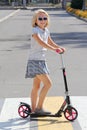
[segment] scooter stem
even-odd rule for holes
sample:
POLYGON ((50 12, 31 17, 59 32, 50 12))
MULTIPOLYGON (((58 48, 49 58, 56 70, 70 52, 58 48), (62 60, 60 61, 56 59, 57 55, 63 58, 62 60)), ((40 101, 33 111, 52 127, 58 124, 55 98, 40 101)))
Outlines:
POLYGON ((62 68, 66 68, 65 67, 63 59, 63 56, 62 55, 64 54, 60 54, 61 62, 62 68))
POLYGON ((65 94, 68 95, 68 87, 67 83, 66 74, 65 67, 63 59, 62 54, 60 54, 62 67, 63 76, 64 80, 65 88, 65 94))
POLYGON ((60 54, 62 67, 63 77, 64 79, 65 89, 66 101, 69 106, 70 104, 70 98, 68 92, 68 87, 67 83, 66 74, 65 67, 63 59, 62 54, 60 54))

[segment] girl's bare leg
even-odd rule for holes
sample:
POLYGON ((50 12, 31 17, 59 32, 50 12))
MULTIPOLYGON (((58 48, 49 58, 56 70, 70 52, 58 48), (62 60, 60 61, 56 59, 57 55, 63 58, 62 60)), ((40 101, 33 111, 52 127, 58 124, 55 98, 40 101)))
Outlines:
POLYGON ((34 112, 36 107, 37 99, 38 95, 38 91, 40 87, 40 79, 37 77, 35 77, 33 83, 33 87, 31 93, 31 100, 32 112, 34 112))
POLYGON ((49 75, 43 74, 41 75, 37 75, 37 76, 40 80, 41 81, 42 81, 44 85, 42 89, 41 90, 39 97, 39 102, 38 100, 37 108, 40 109, 43 107, 43 103, 45 98, 48 91, 51 86, 51 81, 49 75))

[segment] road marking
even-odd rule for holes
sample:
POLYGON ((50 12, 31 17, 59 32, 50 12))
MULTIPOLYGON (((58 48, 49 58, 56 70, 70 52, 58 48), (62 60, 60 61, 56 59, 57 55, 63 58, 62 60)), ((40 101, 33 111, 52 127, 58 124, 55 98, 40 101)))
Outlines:
POLYGON ((20 9, 17 9, 17 10, 11 13, 3 18, 0 19, 0 22, 2 22, 6 20, 10 17, 11 17, 16 14, 16 13, 20 11, 20 9))
POLYGON ((13 130, 29 130, 30 127, 29 118, 24 119, 20 118, 20 116, 18 114, 18 106, 21 100, 22 101, 30 103, 28 102, 30 102, 29 98, 25 99, 27 98, 22 98, 24 99, 20 98, 15 99, 17 98, 9 98, 7 99, 6 99, 1 112, 0 119, 0 130, 6 130, 4 129, 13 130))
MULTIPOLYGON (((55 117, 57 118, 52 117, 48 117, 42 118, 38 120, 38 130, 48 130, 46 129, 53 130, 59 130, 57 129, 62 130, 67 130, 68 127, 68 130, 73 130, 73 128, 71 122, 67 121, 64 116, 63 114, 63 116, 59 118, 55 117)), ((45 103, 45 107, 46 105, 47 110, 49 110, 53 113, 56 113, 58 111, 64 100, 64 98, 62 97, 51 97, 47 98, 47 101, 45 103)))
POLYGON ((78 111, 78 123, 80 124, 81 130, 87 130, 87 96, 73 96, 72 98, 71 96, 71 100, 74 107, 75 106, 78 111))

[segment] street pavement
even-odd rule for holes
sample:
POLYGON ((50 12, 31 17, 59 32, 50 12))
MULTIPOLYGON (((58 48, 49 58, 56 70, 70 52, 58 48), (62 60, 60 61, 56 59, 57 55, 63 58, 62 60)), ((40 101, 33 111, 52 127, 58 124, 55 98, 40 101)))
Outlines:
MULTIPOLYGON (((31 129, 38 129, 36 121, 36 126, 31 126, 32 122, 30 123, 29 124, 28 119, 24 120, 21 120, 17 114, 17 108, 16 103, 17 104, 22 100, 23 100, 30 103, 30 101, 28 101, 28 97, 30 97, 30 94, 32 86, 32 80, 30 79, 25 79, 26 64, 27 64, 29 48, 31 36, 31 20, 33 12, 38 8, 36 7, 31 7, 27 9, 29 10, 0 10, 0 65, 0 107, 1 113, 0 120, 2 120, 2 122, 0 122, 1 130, 7 129, 9 130, 10 128, 16 130, 14 129, 20 130, 24 129, 26 130, 30 128, 31 129), (15 111, 10 111, 13 110, 15 111)), ((50 24, 49 29, 51 33, 51 35, 54 41, 58 44, 65 47, 67 51, 66 52, 63 56, 67 74, 67 78, 68 82, 69 90, 71 97, 72 104, 76 107, 79 113, 78 120, 77 118, 76 122, 72 123, 72 128, 68 129, 71 130, 71 129, 78 130, 86 130, 87 128, 87 96, 87 90, 86 86, 87 80, 87 45, 87 23, 76 18, 66 13, 66 11, 61 9, 44 7, 45 11, 46 9, 50 16, 50 24)), ((50 72, 50 77, 52 78, 53 84, 48 94, 48 101, 50 97, 57 97, 64 96, 64 85, 62 75, 60 55, 57 54, 51 51, 48 51, 47 55, 47 59, 50 72)), ((58 129, 58 127, 62 129, 63 127, 54 125, 57 127, 51 129, 58 129)), ((56 102, 54 99, 54 104, 56 104, 56 102)), ((44 126, 43 124, 40 126, 44 126)), ((65 126, 64 123, 63 126, 65 126)))

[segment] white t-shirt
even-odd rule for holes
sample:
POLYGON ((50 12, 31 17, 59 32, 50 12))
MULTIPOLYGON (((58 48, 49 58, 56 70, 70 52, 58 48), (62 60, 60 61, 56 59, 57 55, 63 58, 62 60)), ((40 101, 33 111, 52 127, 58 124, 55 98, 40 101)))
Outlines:
MULTIPOLYGON (((32 36, 31 41, 31 46, 29 52, 29 60, 45 60, 46 59, 45 54, 47 49, 43 47, 38 43, 37 44, 37 40, 36 42, 35 40, 32 36)), ((41 39, 42 40, 45 42, 46 45, 48 41, 48 37, 50 34, 47 28, 44 29, 46 30, 43 30, 37 26, 35 27, 34 27, 32 31, 33 31, 32 34, 33 36, 33 34, 37 34, 41 39)))

